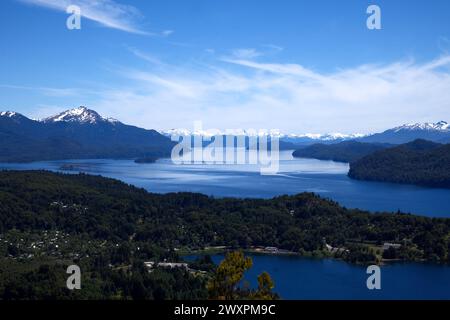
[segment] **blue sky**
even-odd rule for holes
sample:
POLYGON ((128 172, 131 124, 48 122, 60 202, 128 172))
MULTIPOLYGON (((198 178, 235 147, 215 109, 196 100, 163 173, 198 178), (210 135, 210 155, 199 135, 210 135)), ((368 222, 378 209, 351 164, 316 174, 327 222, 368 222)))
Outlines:
POLYGON ((138 126, 157 129, 192 128, 194 120, 202 120, 205 128, 232 129, 236 128, 273 129, 296 133, 317 132, 365 133, 378 131, 408 122, 450 120, 450 1, 361 0, 329 1, 275 0, 175 0, 153 1, 99 0, 95 6, 88 0, 1 0, 0 5, 0 33, 2 41, 0 55, 0 109, 17 111, 31 117, 41 118, 71 107, 85 105, 101 113, 138 126), (82 10, 82 30, 67 30, 65 8, 70 4, 78 4, 82 10), (382 13, 382 30, 367 30, 366 25, 366 8, 371 4, 379 5, 382 13))

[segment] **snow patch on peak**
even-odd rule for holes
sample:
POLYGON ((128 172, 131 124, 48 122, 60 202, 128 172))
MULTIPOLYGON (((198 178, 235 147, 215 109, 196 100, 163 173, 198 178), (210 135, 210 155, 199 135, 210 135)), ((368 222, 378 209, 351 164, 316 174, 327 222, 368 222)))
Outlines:
POLYGON ((273 136, 279 137, 283 136, 279 130, 256 130, 234 129, 220 130, 216 129, 204 130, 199 130, 191 131, 187 129, 181 128, 176 129, 172 129, 159 132, 166 136, 200 136, 204 137, 223 136, 245 136, 249 137, 266 136, 273 136))
POLYGON ((445 121, 440 121, 437 123, 435 124, 443 130, 450 130, 450 124, 445 121))
POLYGON ((291 134, 287 136, 290 138, 308 138, 314 140, 332 141, 335 140, 346 140, 360 138, 367 136, 367 135, 359 133, 353 134, 332 133, 322 134, 310 133, 306 133, 308 134, 291 134))
POLYGON ((109 117, 107 118, 102 117, 102 119, 110 123, 115 124, 120 122, 120 121, 114 118, 109 117))
POLYGON ((6 117, 10 117, 10 118, 15 116, 18 115, 16 112, 8 111, 2 111, 1 113, 0 111, 0 116, 6 117))
POLYGON ((344 134, 340 133, 318 134, 311 133, 303 134, 285 134, 279 131, 274 129, 270 130, 246 130, 242 129, 224 130, 212 130, 192 131, 185 129, 179 128, 181 129, 172 129, 160 132, 166 136, 196 136, 211 137, 217 135, 245 136, 250 137, 262 137, 266 136, 277 137, 281 139, 284 138, 296 139, 297 138, 306 138, 314 140, 330 141, 337 140, 345 140, 359 138, 364 137, 367 135, 356 133, 358 134, 344 134))
POLYGON ((400 126, 393 129, 391 129, 395 132, 398 132, 404 130, 421 130, 446 131, 450 130, 450 125, 445 121, 440 121, 436 123, 431 123, 427 122, 423 123, 411 123, 400 126))
POLYGON ((49 117, 42 120, 42 122, 46 123, 57 122, 70 122, 87 123, 94 124, 100 122, 108 122, 114 124, 119 122, 118 120, 111 118, 105 118, 101 116, 95 111, 87 108, 81 105, 80 107, 64 111, 54 116, 49 117))

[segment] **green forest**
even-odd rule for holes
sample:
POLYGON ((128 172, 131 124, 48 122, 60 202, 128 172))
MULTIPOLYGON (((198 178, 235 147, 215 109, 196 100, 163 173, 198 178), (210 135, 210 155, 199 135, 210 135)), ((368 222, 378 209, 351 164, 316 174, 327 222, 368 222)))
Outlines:
POLYGON ((431 187, 446 188, 450 188, 450 144, 443 145, 424 140, 417 140, 410 143, 387 149, 375 152, 350 164, 349 176, 354 179, 401 183, 421 185, 431 187))
POLYGON ((190 263, 188 269, 174 269, 154 268, 151 273, 144 265, 144 261, 167 262, 182 262, 182 254, 217 247, 226 247, 226 251, 251 250, 257 247, 274 247, 291 253, 321 257, 328 256, 346 260, 352 263, 378 263, 383 260, 425 260, 443 263, 450 263, 450 219, 421 217, 399 212, 372 214, 364 211, 347 209, 334 202, 310 193, 304 193, 293 196, 282 196, 271 199, 217 199, 200 194, 190 193, 154 194, 113 179, 81 174, 63 174, 40 171, 2 171, 0 175, 0 299, 198 299, 227 297, 240 298, 264 297, 277 298, 270 290, 275 286, 268 275, 263 274, 258 278, 259 288, 236 291, 236 283, 226 283, 230 278, 241 279, 240 275, 227 276, 227 264, 237 261, 243 270, 251 266, 242 256, 232 256, 222 269, 207 258, 190 263), (76 263, 83 271, 83 290, 68 291, 65 287, 67 265, 76 263), (383 250, 383 243, 396 243, 396 247, 383 250))

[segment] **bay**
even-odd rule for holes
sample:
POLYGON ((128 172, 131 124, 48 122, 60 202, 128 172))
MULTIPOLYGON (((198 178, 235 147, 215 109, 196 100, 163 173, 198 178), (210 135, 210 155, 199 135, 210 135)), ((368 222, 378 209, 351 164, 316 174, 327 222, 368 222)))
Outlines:
MULTIPOLYGON (((368 275, 364 266, 354 265, 338 260, 330 259, 318 259, 295 256, 277 255, 259 255, 249 254, 253 261, 253 267, 245 274, 244 279, 253 288, 257 287, 257 276, 264 271, 269 272, 275 283, 274 292, 278 293, 282 299, 319 300, 402 300, 437 300, 450 299, 450 267, 441 265, 422 263, 392 263, 381 266, 381 290, 369 290, 366 285, 368 275)), ((224 259, 224 255, 212 255, 212 259, 217 264, 224 259)), ((184 257, 188 261, 194 260, 197 256, 193 255, 184 257)))
POLYGON ((217 197, 268 198, 285 194, 291 195, 303 192, 313 192, 338 202, 347 208, 357 208, 373 212, 382 211, 395 212, 399 210, 403 212, 435 217, 450 217, 450 189, 438 189, 409 185, 352 180, 347 177, 348 164, 308 159, 294 159, 289 152, 281 152, 280 171, 275 175, 267 176, 261 175, 259 165, 206 165, 202 164, 174 165, 170 159, 160 159, 156 163, 138 164, 131 160, 109 160, 109 159, 49 161, 19 164, 13 163, 0 163, 0 169, 31 170, 40 169, 70 173, 84 172, 90 174, 115 178, 156 193, 180 192, 198 192, 217 197), (62 167, 72 167, 70 171, 61 170, 62 167))
MULTIPOLYGON (((313 192, 336 201, 349 208, 358 208, 374 212, 381 211, 400 211, 435 217, 450 217, 450 190, 428 188, 416 186, 352 180, 347 177, 348 164, 308 159, 293 159, 290 152, 282 152, 279 174, 270 176, 260 175, 260 168, 255 165, 206 165, 202 164, 174 165, 170 159, 160 159, 156 163, 138 164, 131 160, 117 160, 103 159, 48 161, 28 163, 0 163, 0 169, 15 170, 46 170, 69 173, 76 173, 80 172, 114 178, 156 193, 179 192, 198 192, 217 197, 268 198, 284 194, 294 194, 302 192, 313 192)), ((269 272, 277 284, 275 290, 283 299, 450 299, 450 267, 432 264, 418 263, 396 263, 382 266, 382 290, 368 290, 366 286, 367 273, 365 267, 352 265, 342 261, 329 259, 314 259, 291 256, 253 255, 254 266, 246 275, 252 285, 256 287, 256 277, 263 271, 269 272)), ((224 257, 220 255, 214 255, 213 260, 218 264, 224 257)))

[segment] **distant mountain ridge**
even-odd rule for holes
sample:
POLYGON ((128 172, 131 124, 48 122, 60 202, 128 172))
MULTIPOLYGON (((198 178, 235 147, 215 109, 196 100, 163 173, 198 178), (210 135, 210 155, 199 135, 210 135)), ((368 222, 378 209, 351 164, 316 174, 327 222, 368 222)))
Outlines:
POLYGON ((254 137, 274 137, 279 139, 279 146, 280 150, 295 150, 300 146, 304 146, 319 143, 324 143, 328 144, 351 140, 354 139, 366 136, 362 134, 343 134, 339 133, 325 134, 286 134, 282 133, 278 130, 247 130, 243 129, 225 130, 209 130, 193 131, 186 129, 171 129, 169 130, 160 131, 160 133, 168 137, 174 136, 183 137, 204 137, 208 142, 210 138, 216 136, 247 137, 245 138, 254 137))
POLYGON ((352 140, 365 143, 400 144, 411 142, 417 139, 422 139, 442 143, 450 143, 450 125, 445 121, 441 121, 434 123, 414 123, 402 125, 379 133, 370 134, 352 133, 354 134, 331 133, 320 134, 312 133, 299 134, 293 133, 284 133, 279 130, 265 130, 254 131, 241 129, 227 130, 206 130, 196 131, 185 129, 172 129, 159 132, 168 137, 173 135, 178 136, 201 136, 209 138, 215 135, 223 135, 254 137, 257 136, 271 136, 279 138, 283 142, 289 145, 305 146, 319 143, 326 144, 333 144, 352 140))
POLYGON ((168 156, 174 144, 171 140, 154 130, 148 130, 124 124, 114 119, 103 117, 93 110, 84 107, 80 107, 65 111, 57 115, 40 120, 32 120, 18 113, 9 111, 0 113, 0 161, 7 162, 13 162, 86 158, 123 158, 156 157, 168 156))
POLYGON ((429 122, 423 123, 415 123, 407 124, 391 129, 397 132, 401 131, 402 130, 434 130, 443 131, 450 130, 450 125, 445 121, 440 121, 436 123, 427 123, 429 122))
POLYGON ((198 136, 211 137, 217 135, 224 136, 224 135, 253 137, 258 136, 270 136, 277 137, 284 140, 306 139, 315 140, 333 141, 335 140, 360 138, 366 136, 363 134, 346 134, 338 133, 316 134, 309 133, 305 134, 285 134, 278 130, 247 130, 243 129, 223 130, 197 130, 193 131, 186 129, 181 128, 177 129, 164 130, 159 133, 168 136, 176 135, 181 136, 198 136))
POLYGON ((441 121, 434 123, 419 123, 407 124, 387 130, 381 133, 373 134, 359 139, 357 141, 373 143, 371 142, 398 144, 408 143, 417 139, 421 139, 441 143, 450 143, 450 125, 445 121, 441 121))
POLYGON ((293 153, 293 157, 306 158, 310 158, 322 160, 329 160, 341 162, 353 162, 374 152, 405 143, 409 143, 418 139, 425 140, 436 143, 450 143, 450 125, 444 121, 440 121, 436 123, 419 123, 407 124, 387 130, 381 133, 365 136, 357 139, 334 143, 317 143, 305 146, 299 146, 293 153))

